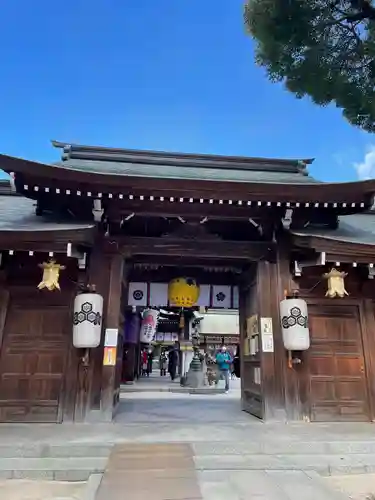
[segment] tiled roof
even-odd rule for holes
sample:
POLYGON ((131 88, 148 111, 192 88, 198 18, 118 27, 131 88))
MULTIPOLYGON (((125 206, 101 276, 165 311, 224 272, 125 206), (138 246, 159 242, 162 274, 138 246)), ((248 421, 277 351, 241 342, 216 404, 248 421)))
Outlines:
POLYGON ((152 164, 141 164, 125 162, 102 161, 72 159, 65 161, 56 163, 55 166, 73 171, 97 174, 126 176, 152 178, 217 181, 255 183, 306 184, 316 183, 319 182, 307 175, 302 175, 301 173, 281 172, 269 170, 262 170, 261 165, 258 170, 250 170, 230 168, 226 169, 222 168, 192 167, 174 165, 152 164))
POLYGON ((166 179, 201 180, 214 181, 274 183, 296 184, 316 183, 316 181, 308 175, 306 165, 312 163, 312 159, 300 160, 293 159, 289 160, 281 159, 241 157, 200 154, 173 153, 157 151, 145 151, 69 144, 53 141, 54 146, 62 149, 62 161, 55 163, 55 166, 75 171, 98 174, 166 179))
POLYGON ((338 229, 334 230, 314 228, 308 228, 301 230, 291 230, 291 233, 297 236, 308 237, 314 237, 336 241, 366 245, 375 245, 375 212, 369 212, 367 213, 343 216, 339 216, 339 225, 338 229))
POLYGON ((85 229, 90 229, 94 228, 94 224, 80 223, 75 223, 59 220, 54 216, 37 216, 35 213, 35 201, 16 195, 10 193, 4 194, 6 187, 4 182, 1 182, 0 203, 0 232, 13 231, 33 232, 34 231, 71 231, 85 229))

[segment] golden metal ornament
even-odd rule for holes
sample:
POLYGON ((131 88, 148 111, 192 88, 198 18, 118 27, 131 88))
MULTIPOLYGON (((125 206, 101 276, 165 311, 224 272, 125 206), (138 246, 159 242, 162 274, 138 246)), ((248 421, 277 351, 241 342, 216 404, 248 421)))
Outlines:
POLYGON ((323 275, 324 278, 328 280, 328 289, 325 295, 326 297, 333 298, 338 297, 342 298, 349 295, 345 288, 344 278, 347 276, 347 272, 341 272, 334 268, 332 268, 330 272, 323 275))
POLYGON ((42 281, 39 283, 38 288, 39 289, 47 288, 49 291, 56 290, 54 289, 60 290, 59 279, 60 271, 66 269, 66 266, 59 265, 55 260, 51 260, 48 262, 44 262, 38 266, 43 269, 43 274, 42 281))

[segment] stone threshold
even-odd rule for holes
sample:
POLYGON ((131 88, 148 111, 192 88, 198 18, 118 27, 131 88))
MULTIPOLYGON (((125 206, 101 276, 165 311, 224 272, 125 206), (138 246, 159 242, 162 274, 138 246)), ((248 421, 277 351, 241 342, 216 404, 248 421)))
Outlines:
POLYGON ((168 393, 191 394, 211 395, 220 394, 224 394, 225 390, 221 388, 202 388, 180 387, 154 387, 152 386, 148 387, 136 385, 126 385, 121 387, 120 392, 123 393, 168 393))

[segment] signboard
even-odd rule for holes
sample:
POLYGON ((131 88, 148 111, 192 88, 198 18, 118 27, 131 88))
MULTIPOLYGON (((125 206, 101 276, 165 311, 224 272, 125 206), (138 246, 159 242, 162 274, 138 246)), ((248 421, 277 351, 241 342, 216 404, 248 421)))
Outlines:
POLYGON ((106 366, 115 366, 116 364, 116 351, 117 351, 116 347, 105 347, 104 350, 103 365, 106 366))
POLYGON ((155 342, 160 343, 166 343, 170 344, 174 342, 178 341, 179 338, 178 333, 165 333, 157 332, 155 338, 155 342))
POLYGON ((261 333, 262 347, 262 351, 266 353, 273 353, 274 351, 273 331, 272 318, 267 317, 263 317, 260 319, 261 333))
POLYGON ((258 318, 257 314, 254 314, 246 319, 246 337, 250 338, 258 334, 259 333, 258 326, 258 318))
POLYGON ((227 337, 223 336, 224 344, 238 344, 239 342, 239 336, 235 337, 227 337))
POLYGON ((204 338, 206 343, 217 343, 222 342, 223 337, 221 336, 214 336, 206 335, 204 338))
POLYGON ((107 347, 117 347, 118 333, 118 329, 114 329, 108 328, 105 331, 105 337, 104 346, 107 347))

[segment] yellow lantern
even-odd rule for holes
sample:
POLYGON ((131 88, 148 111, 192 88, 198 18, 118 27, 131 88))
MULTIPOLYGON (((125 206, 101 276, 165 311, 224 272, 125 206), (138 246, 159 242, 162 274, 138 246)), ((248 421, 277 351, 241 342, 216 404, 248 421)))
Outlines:
POLYGON ((344 278, 347 276, 347 273, 341 272, 334 268, 332 268, 330 272, 323 275, 323 276, 328 282, 328 289, 326 293, 326 297, 333 298, 338 297, 342 298, 349 295, 345 288, 344 278))
POLYGON ((188 308, 194 306, 199 299, 200 289, 195 279, 191 278, 180 277, 173 280, 169 283, 168 288, 168 298, 171 305, 183 308, 188 308))

